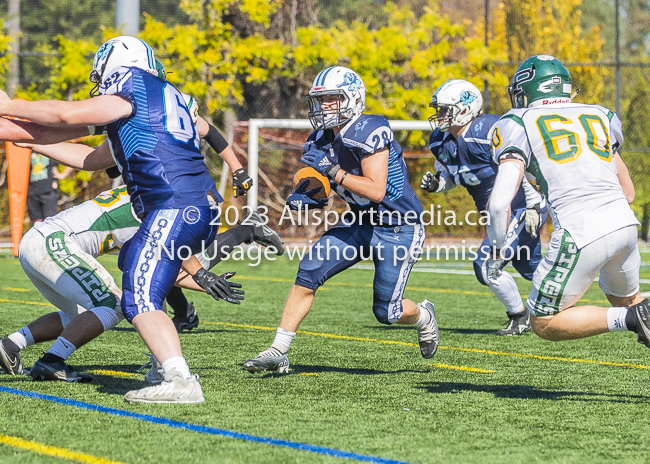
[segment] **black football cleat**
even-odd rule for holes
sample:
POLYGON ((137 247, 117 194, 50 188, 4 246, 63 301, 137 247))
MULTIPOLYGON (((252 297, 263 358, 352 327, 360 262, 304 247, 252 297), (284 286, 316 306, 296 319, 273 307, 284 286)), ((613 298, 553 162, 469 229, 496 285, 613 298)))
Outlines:
POLYGON ((92 382, 93 378, 91 375, 81 373, 72 367, 62 362, 46 363, 39 359, 34 365, 31 370, 31 376, 36 381, 52 381, 81 382, 83 383, 92 382))
POLYGON ((513 315, 508 314, 509 320, 507 324, 506 328, 496 331, 494 335, 503 336, 517 336, 521 335, 526 332, 531 330, 530 314, 525 308, 522 313, 520 313, 513 315))
POLYGON ((276 255, 280 256, 284 253, 284 249, 281 238, 278 233, 264 222, 258 211, 250 211, 242 220, 241 224, 244 225, 252 226, 254 230, 254 241, 266 247, 274 249, 276 255))
POLYGON ((629 307, 634 314, 637 322, 637 327, 636 331, 639 343, 643 344, 650 349, 650 300, 646 299, 637 304, 629 307))

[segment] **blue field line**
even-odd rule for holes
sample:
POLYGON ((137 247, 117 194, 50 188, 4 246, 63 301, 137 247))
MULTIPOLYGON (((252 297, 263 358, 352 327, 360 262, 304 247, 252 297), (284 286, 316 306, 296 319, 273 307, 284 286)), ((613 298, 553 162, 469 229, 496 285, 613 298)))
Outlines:
POLYGON ((137 413, 125 410, 116 409, 54 396, 0 386, 0 392, 49 401, 78 408, 106 413, 111 415, 137 419, 143 421, 196 432, 227 437, 252 442, 284 447, 304 451, 320 454, 337 458, 349 459, 366 462, 386 464, 410 464, 406 462, 359 454, 307 444, 263 437, 210 427, 176 421, 166 418, 137 413))

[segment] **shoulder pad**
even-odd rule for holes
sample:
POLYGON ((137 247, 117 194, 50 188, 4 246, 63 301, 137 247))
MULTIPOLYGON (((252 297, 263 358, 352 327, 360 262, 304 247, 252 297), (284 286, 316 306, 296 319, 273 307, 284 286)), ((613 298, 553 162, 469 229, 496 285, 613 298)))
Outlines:
POLYGON ((124 85, 132 78, 132 72, 130 68, 122 67, 118 67, 111 70, 106 76, 99 88, 99 95, 108 95, 119 94, 122 92, 124 85))
POLYGON ((365 141, 369 134, 379 127, 384 126, 389 126, 387 119, 380 116, 363 114, 353 122, 347 129, 343 135, 343 138, 361 142, 365 141))
POLYGON ((349 147, 360 147, 364 153, 370 154, 379 151, 390 144, 394 139, 394 135, 386 118, 375 115, 361 115, 358 119, 351 124, 342 135, 342 139, 345 145, 349 147))

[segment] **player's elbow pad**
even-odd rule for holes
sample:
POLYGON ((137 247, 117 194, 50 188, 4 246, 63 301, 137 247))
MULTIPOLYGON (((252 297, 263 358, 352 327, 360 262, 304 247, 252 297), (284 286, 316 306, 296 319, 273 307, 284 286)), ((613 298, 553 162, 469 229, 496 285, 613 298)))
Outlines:
POLYGON ((218 153, 222 152, 228 147, 228 143, 220 133, 213 125, 209 125, 209 129, 208 133, 205 138, 206 142, 218 153))

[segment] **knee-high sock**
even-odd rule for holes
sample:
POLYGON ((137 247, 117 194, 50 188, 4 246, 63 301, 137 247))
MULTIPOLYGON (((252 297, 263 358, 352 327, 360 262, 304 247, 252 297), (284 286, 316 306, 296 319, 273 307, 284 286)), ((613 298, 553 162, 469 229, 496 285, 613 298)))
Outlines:
POLYGON ((490 289, 495 295, 505 306, 508 314, 516 314, 522 312, 524 308, 521 296, 520 295, 515 281, 511 274, 504 270, 498 279, 498 286, 490 283, 488 285, 490 289))

